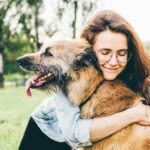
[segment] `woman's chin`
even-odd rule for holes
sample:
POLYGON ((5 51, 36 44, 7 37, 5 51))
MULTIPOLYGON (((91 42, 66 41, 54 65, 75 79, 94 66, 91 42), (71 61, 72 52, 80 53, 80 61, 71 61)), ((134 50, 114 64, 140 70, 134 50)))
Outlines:
POLYGON ((107 80, 112 80, 116 79, 117 76, 115 75, 104 75, 104 79, 107 80))

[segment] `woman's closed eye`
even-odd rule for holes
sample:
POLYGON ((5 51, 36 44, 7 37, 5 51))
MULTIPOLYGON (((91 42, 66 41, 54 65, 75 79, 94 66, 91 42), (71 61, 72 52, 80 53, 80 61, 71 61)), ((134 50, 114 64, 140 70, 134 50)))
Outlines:
POLYGON ((118 56, 126 56, 128 54, 128 50, 119 50, 117 53, 118 56))
POLYGON ((103 49, 99 50, 99 53, 103 55, 108 55, 112 53, 112 51, 108 49, 103 49))

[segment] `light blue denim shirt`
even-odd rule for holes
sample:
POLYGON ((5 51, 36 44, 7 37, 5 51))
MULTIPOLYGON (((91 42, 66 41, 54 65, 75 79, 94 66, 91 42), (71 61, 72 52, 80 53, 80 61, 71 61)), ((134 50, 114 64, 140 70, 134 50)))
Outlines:
POLYGON ((90 132, 92 124, 92 119, 87 119, 85 120, 80 118, 80 111, 79 107, 72 106, 69 102, 68 100, 60 90, 57 94, 53 94, 52 96, 48 98, 32 113, 32 117, 35 121, 42 132, 52 139, 59 142, 65 142, 69 144, 71 146, 75 148, 83 147, 84 146, 89 146, 93 144, 90 141, 90 132))

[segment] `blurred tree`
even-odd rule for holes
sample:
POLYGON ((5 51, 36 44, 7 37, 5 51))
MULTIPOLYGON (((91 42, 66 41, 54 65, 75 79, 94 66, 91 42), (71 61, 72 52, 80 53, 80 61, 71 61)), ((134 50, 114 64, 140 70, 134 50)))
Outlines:
POLYGON ((4 33, 4 26, 5 28, 4 20, 5 16, 6 18, 7 13, 11 6, 13 2, 13 0, 9 0, 5 1, 0 1, 0 87, 3 87, 3 79, 4 81, 3 76, 3 54, 5 46, 5 40, 6 42, 5 37, 6 39, 9 37, 9 30, 7 27, 7 32, 8 34, 4 33), (5 36, 3 35, 5 34, 5 36))
POLYGON ((27 37, 20 33, 21 34, 16 34, 16 33, 12 35, 9 39, 10 40, 6 42, 7 46, 4 51, 3 55, 4 61, 4 67, 5 65, 4 70, 5 74, 10 74, 18 72, 22 74, 26 74, 25 73, 21 71, 18 67, 16 60, 18 56, 21 56, 25 54, 26 53, 31 53, 33 50, 29 44, 28 43, 27 37))
POLYGON ((24 31, 24 32, 27 37, 29 43, 31 47, 32 48, 36 49, 39 48, 40 43, 39 42, 39 30, 38 32, 39 27, 43 25, 43 21, 44 20, 40 19, 39 14, 40 16, 40 11, 42 10, 43 2, 42 0, 22 0, 22 2, 19 7, 20 7, 20 13, 19 13, 20 15, 18 23, 22 25, 22 31, 24 31), (22 10, 22 7, 25 6, 26 4, 26 7, 23 12, 22 10), (32 44, 34 43, 35 45, 32 44))
POLYGON ((78 24, 82 24, 83 26, 83 23, 89 14, 90 13, 96 8, 97 0, 88 0, 90 1, 84 0, 58 0, 57 9, 56 8, 56 13, 59 19, 57 19, 63 21, 61 20, 65 17, 64 16, 69 18, 70 22, 70 27, 72 30, 72 38, 75 38, 76 36, 77 23, 78 24), (66 15, 67 13, 67 17, 66 15), (78 15, 78 19, 77 17, 78 15), (80 15, 80 19, 79 17, 80 15))
MULTIPOLYGON (((69 28, 66 32, 71 31, 73 39, 76 35, 77 29, 78 24, 82 24, 87 16, 96 6, 96 0, 92 0, 88 1, 84 0, 81 1, 77 0, 56 0, 58 1, 52 0, 57 3, 56 7, 50 5, 50 9, 54 7, 54 11, 50 10, 50 12, 55 14, 56 21, 54 20, 48 25, 44 27, 44 22, 41 18, 41 14, 43 10, 43 1, 41 0, 0 0, 0 86, 3 87, 3 72, 8 73, 12 73, 17 72, 18 67, 15 61, 17 57, 23 53, 29 52, 33 52, 37 48, 40 46, 39 39, 39 28, 41 27, 49 37, 53 36, 57 31, 61 31, 59 27, 63 24, 67 24, 69 28), (4 63, 2 62, 4 58, 4 63), (3 67, 3 63, 4 65, 6 67, 3 67)), ((50 14, 50 18, 51 16, 54 14, 50 14)), ((50 4, 53 2, 51 0, 50 4)))
POLYGON ((3 77, 3 73, 13 72, 16 68, 17 67, 15 62, 17 55, 22 49, 27 48, 25 52, 24 53, 28 51, 28 50, 32 51, 40 45, 39 42, 39 34, 38 30, 39 26, 43 25, 43 20, 39 19, 40 10, 42 7, 42 0, 6 0, 8 1, 1 0, 0 3, 0 87, 3 87, 4 78, 3 77), (5 59, 5 60, 3 63, 3 59, 5 59), (12 65, 12 61, 13 63, 15 65, 12 65), (4 69, 4 64, 5 62, 5 67, 4 69))

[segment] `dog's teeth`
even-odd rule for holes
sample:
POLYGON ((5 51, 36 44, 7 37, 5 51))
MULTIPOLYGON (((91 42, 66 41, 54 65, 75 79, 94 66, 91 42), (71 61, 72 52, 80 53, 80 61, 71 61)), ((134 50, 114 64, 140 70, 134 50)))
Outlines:
POLYGON ((32 80, 32 84, 35 84, 35 82, 36 81, 32 80))
POLYGON ((43 77, 47 78, 49 76, 46 75, 43 77))
POLYGON ((51 73, 47 73, 49 74, 43 76, 42 78, 41 76, 41 80, 43 80, 51 76, 51 73))
POLYGON ((48 73, 49 78, 51 75, 51 73, 48 73))

